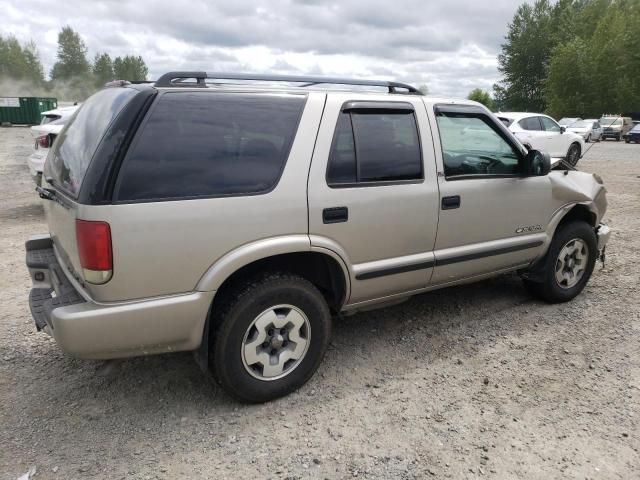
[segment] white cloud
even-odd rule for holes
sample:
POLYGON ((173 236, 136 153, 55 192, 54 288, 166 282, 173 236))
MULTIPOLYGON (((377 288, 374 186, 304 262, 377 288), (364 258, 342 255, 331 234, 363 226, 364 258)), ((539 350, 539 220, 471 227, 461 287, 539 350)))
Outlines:
POLYGON ((417 84, 428 83, 431 93, 450 96, 464 96, 474 87, 489 89, 498 77, 496 56, 508 24, 520 0, 494 0, 491 5, 475 0, 451 0, 444 2, 369 0, 343 0, 335 3, 316 0, 226 1, 193 0, 189 2, 166 1, 66 0, 53 4, 48 0, 0 0, 3 18, 0 28, 1 35, 12 34, 22 41, 34 40, 38 46, 45 71, 49 71, 55 60, 57 32, 67 24, 80 33, 88 46, 90 59, 98 52, 106 51, 113 56, 131 54, 143 56, 149 68, 152 79, 169 70, 250 71, 364 77, 383 77, 417 84))

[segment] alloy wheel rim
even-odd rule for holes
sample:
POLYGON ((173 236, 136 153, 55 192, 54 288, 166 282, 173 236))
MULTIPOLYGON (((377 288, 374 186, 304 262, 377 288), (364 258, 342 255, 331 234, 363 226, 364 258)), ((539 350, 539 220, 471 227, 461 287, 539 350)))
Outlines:
POLYGON ((555 268, 555 278, 557 283, 561 288, 566 289, 571 288, 578 284, 582 278, 586 270, 589 256, 589 249, 586 243, 582 239, 575 238, 566 243, 560 251, 557 258, 555 268))
POLYGON ((288 375, 299 366, 306 354, 310 345, 311 333, 310 323, 306 315, 298 308, 292 305, 284 304, 271 307, 259 314, 252 322, 245 333, 241 347, 241 355, 243 364, 248 373, 259 380, 268 381, 276 380, 288 375))
POLYGON ((568 159, 571 165, 575 165, 577 162, 578 153, 578 149, 575 145, 571 147, 568 155, 568 159))

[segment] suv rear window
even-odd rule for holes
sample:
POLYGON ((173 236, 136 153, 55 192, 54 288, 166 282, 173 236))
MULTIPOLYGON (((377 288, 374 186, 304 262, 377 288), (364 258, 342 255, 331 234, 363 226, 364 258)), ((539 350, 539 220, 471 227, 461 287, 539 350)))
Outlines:
POLYGON ((116 200, 121 201, 162 200, 264 193, 271 190, 279 179, 290 150, 306 100, 304 95, 193 92, 170 92, 163 95, 152 108, 147 120, 124 161, 116 188, 116 200))
POLYGON ((45 177, 57 186, 75 198, 78 193, 88 167, 97 148, 108 127, 131 98, 136 95, 137 91, 129 88, 109 88, 96 93, 87 100, 70 119, 59 135, 47 160, 44 173, 45 177))

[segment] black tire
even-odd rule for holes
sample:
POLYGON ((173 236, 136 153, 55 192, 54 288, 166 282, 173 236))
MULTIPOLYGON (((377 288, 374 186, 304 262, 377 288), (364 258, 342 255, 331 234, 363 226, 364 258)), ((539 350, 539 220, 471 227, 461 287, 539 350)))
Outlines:
POLYGON ((628 143, 626 144, 630 143, 630 140, 629 139, 625 139, 625 143, 628 143))
POLYGON ((213 322, 215 331, 210 344, 209 367, 217 381, 231 396, 243 402, 252 403, 265 402, 291 393, 308 381, 320 365, 328 345, 331 333, 331 315, 327 304, 322 294, 312 283, 301 277, 286 273, 270 273, 255 278, 226 293, 220 304, 214 306, 213 322), (310 339, 306 352, 297 365, 285 376, 271 380, 262 380, 251 375, 244 364, 242 350, 246 332, 257 317, 263 312, 274 306, 285 304, 294 306, 305 314, 310 324, 310 339))
POLYGON ((542 276, 539 282, 527 279, 523 279, 525 287, 531 294, 549 303, 559 303, 571 300, 580 294, 591 277, 598 255, 596 234, 592 226, 583 221, 573 221, 558 227, 542 265, 542 276), (585 269, 578 283, 570 288, 560 286, 556 278, 556 265, 559 253, 565 245, 573 239, 581 239, 587 246, 589 251, 585 269))
POLYGON ((616 141, 618 141, 618 142, 621 140, 621 136, 619 135, 617 136, 616 137, 616 141))
POLYGON ((569 164, 575 167, 577 164, 580 158, 580 145, 577 143, 572 143, 569 148, 567 154, 566 159, 569 164))

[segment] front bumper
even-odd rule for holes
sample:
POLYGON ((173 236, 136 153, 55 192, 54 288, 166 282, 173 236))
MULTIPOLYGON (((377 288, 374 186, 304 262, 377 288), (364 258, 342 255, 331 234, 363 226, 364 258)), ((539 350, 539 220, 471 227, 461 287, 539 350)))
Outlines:
POLYGON ((617 131, 603 131, 603 134, 602 134, 604 138, 617 138, 621 136, 622 134, 623 133, 619 130, 617 131))
POLYGON ((38 330, 43 330, 53 336, 62 350, 76 357, 92 359, 108 359, 169 352, 196 350, 200 345, 205 323, 215 292, 196 292, 164 297, 159 297, 105 304, 93 301, 59 261, 50 236, 42 236, 29 240, 26 244, 26 261, 33 284, 29 297, 30 309, 38 330))

